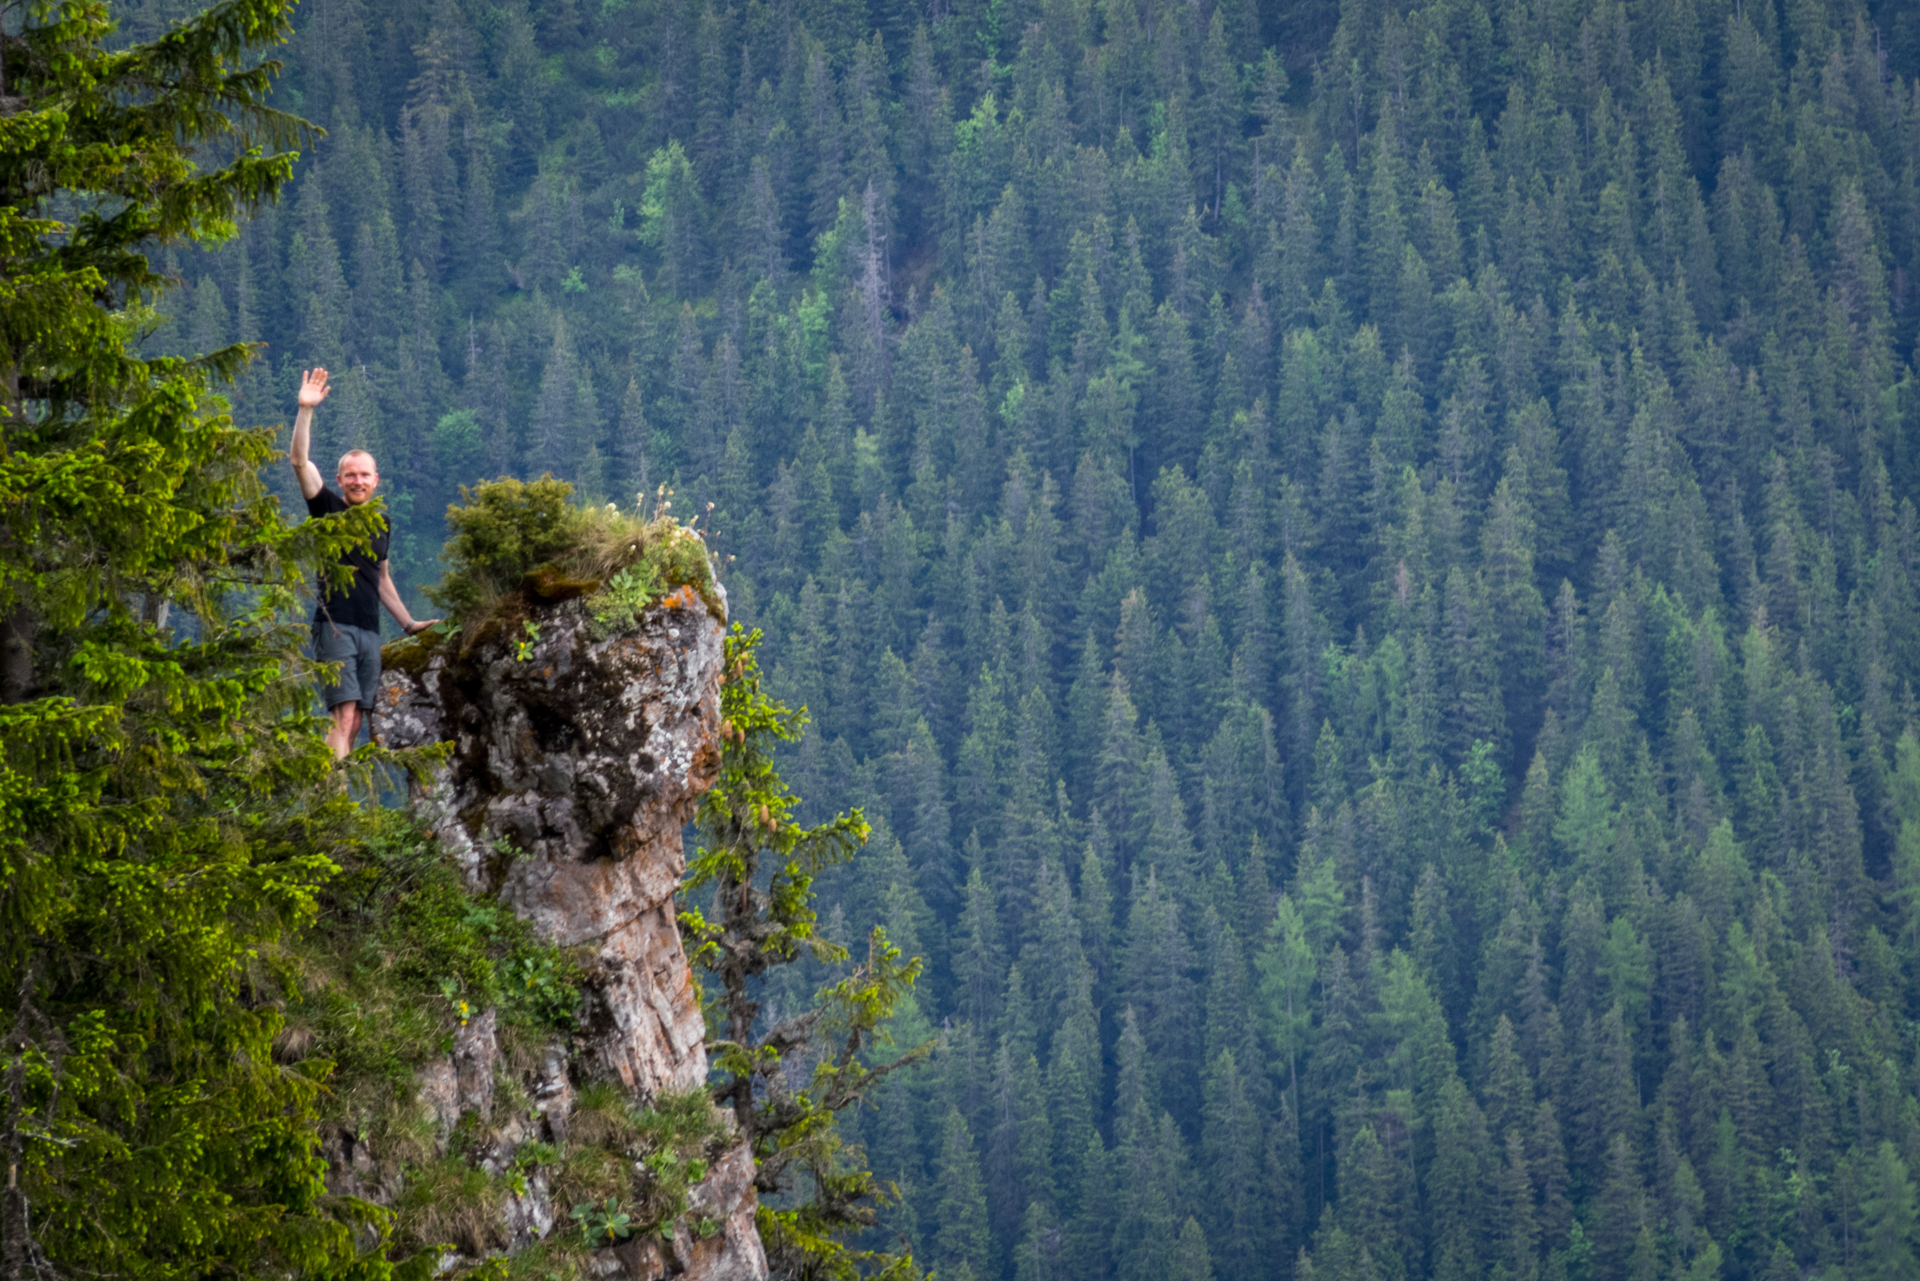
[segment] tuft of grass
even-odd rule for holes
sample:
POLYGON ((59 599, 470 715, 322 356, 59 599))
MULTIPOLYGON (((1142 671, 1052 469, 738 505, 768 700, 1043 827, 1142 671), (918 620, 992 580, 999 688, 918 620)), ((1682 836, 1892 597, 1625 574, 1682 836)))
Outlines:
POLYGON ((569 1141, 551 1167, 557 1210, 618 1199, 629 1215, 635 1232, 664 1232, 687 1211, 689 1189, 706 1177, 712 1159, 729 1138, 723 1118, 704 1089, 659 1096, 646 1106, 636 1104, 616 1082, 598 1081, 584 1086, 576 1097, 569 1141))
POLYGON ((403 1190, 394 1205, 396 1213, 395 1243, 403 1249, 423 1250, 450 1245, 473 1257, 507 1245, 504 1223, 504 1189, 484 1171, 451 1156, 410 1167, 403 1190))
MULTIPOLYGON (((426 592, 470 638, 490 633, 489 623, 513 617, 536 605, 587 595, 596 635, 601 638, 632 624, 641 611, 677 587, 692 586, 716 617, 723 615, 706 546, 697 533, 673 520, 664 490, 653 516, 609 506, 582 507, 571 504, 572 486, 549 476, 528 483, 506 477, 461 490, 463 503, 448 507, 447 520, 453 532, 442 555, 447 567, 441 583, 426 592)), ((410 655, 396 653, 402 664, 410 655)))
POLYGON ((576 1094, 572 1116, 569 1120, 569 1133, 578 1143, 624 1151, 637 1143, 640 1134, 635 1119, 639 1112, 626 1091, 617 1081, 601 1079, 584 1084, 576 1094))
POLYGON ((588 1281, 595 1274, 587 1268, 590 1251, 577 1234, 557 1228, 545 1238, 512 1256, 489 1258, 460 1275, 459 1281, 588 1281))
POLYGON ((583 1141, 571 1141, 564 1146, 560 1158, 552 1165, 549 1184, 555 1201, 556 1219, 561 1218, 560 1211, 570 1211, 573 1206, 617 1196, 627 1190, 632 1177, 630 1162, 618 1152, 583 1141))

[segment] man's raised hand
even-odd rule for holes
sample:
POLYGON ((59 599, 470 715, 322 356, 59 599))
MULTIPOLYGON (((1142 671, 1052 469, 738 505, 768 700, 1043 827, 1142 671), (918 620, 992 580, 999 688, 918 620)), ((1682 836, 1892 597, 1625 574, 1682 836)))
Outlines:
POLYGON ((310 409, 319 405, 329 395, 328 374, 325 369, 317 367, 309 371, 304 371, 298 397, 299 407, 310 409))
POLYGON ((324 480, 309 458, 312 412, 328 395, 327 370, 318 367, 303 372, 298 398, 298 411, 295 417, 290 445, 290 458, 303 498, 313 500, 324 487, 324 480))

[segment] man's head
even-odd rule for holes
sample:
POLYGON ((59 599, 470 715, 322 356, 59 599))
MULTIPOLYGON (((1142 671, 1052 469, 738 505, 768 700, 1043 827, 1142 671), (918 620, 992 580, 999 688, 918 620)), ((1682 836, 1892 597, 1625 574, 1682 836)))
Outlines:
POLYGON ((376 464, 372 455, 365 450, 355 449, 341 455, 336 476, 342 496, 349 505, 358 505, 365 502, 371 497, 379 482, 376 464))

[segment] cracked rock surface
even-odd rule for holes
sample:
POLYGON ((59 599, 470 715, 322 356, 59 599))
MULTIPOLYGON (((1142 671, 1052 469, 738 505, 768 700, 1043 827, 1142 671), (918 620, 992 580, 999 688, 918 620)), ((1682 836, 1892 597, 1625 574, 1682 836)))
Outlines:
MULTIPOLYGON (((698 797, 716 780, 723 629, 692 590, 683 588, 646 610, 630 629, 596 640, 584 601, 539 608, 528 626, 483 633, 463 651, 451 643, 384 674, 371 720, 375 739, 392 748, 450 744, 450 755, 411 799, 474 892, 498 897, 555 944, 580 950, 586 968, 589 1015, 571 1047, 555 1046, 524 1085, 535 1106, 531 1119, 507 1119, 482 1164, 505 1168, 518 1141, 564 1141, 574 1092, 590 1080, 616 1079, 638 1099, 701 1087, 707 1071, 702 1017, 675 919, 674 893, 685 870, 681 834, 698 797)), ((743 1145, 717 1160, 690 1200, 699 1215, 722 1225, 719 1233, 700 1239, 678 1224, 672 1244, 595 1252, 601 1276, 762 1281, 766 1260, 754 1226, 753 1164, 743 1145)), ((463 1031, 447 1060, 421 1073, 419 1095, 447 1133, 465 1112, 490 1113, 499 1065, 490 1013, 463 1031)), ((551 1231, 557 1217, 540 1179, 514 1197, 501 1231, 511 1251, 551 1231)), ((354 1182, 351 1139, 341 1142, 336 1182, 354 1182)))

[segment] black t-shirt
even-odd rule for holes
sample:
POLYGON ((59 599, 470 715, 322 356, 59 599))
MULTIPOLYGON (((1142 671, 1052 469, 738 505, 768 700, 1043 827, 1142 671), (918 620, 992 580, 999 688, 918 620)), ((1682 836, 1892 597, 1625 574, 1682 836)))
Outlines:
MULTIPOLYGON (((335 589, 322 582, 314 617, 316 623, 324 621, 360 627, 377 633, 380 627, 379 564, 387 559, 390 541, 390 527, 383 516, 379 532, 372 541, 371 551, 355 550, 347 553, 342 561, 354 570, 351 585, 344 591, 335 589)), ((329 486, 324 486, 318 494, 307 500, 309 515, 317 517, 348 510, 349 504, 329 486)))

